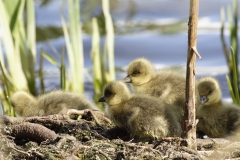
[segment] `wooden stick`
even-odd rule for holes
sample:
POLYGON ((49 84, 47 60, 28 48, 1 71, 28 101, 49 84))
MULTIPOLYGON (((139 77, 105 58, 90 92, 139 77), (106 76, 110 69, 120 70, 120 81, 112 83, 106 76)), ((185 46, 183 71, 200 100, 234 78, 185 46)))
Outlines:
POLYGON ((195 111, 195 74, 196 58, 196 54, 200 56, 200 55, 197 51, 196 47, 197 43, 197 32, 198 12, 198 0, 190 0, 190 10, 188 26, 188 53, 187 60, 186 89, 186 102, 184 112, 184 120, 182 125, 183 127, 182 138, 187 139, 188 143, 188 147, 195 150, 197 149, 196 140, 196 132, 195 111))

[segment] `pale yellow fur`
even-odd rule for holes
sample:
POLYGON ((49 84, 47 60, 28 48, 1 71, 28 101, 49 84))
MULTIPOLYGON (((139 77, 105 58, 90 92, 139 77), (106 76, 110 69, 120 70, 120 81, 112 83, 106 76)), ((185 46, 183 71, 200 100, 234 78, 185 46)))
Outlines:
POLYGON ((15 93, 10 97, 10 101, 19 116, 25 117, 34 116, 43 116, 48 115, 55 114, 66 111, 68 109, 76 109, 80 110, 85 109, 94 109, 98 110, 98 108, 89 100, 82 94, 78 93, 61 91, 57 90, 43 95, 38 98, 33 97, 32 95, 23 91, 19 91, 15 93))
POLYGON ((161 102, 163 101, 169 105, 169 106, 173 106, 175 107, 174 112, 175 112, 175 116, 178 117, 179 123, 182 123, 183 112, 183 108, 185 105, 185 88, 186 84, 185 75, 180 74, 174 71, 162 71, 158 73, 156 73, 151 63, 147 59, 143 58, 137 58, 130 63, 127 71, 128 75, 127 77, 132 80, 131 81, 130 83, 132 84, 133 88, 135 94, 139 94, 152 96, 158 98, 161 102), (134 74, 134 72, 139 72, 139 74, 134 74))
POLYGON ((181 126, 172 114, 167 108, 172 108, 166 106, 158 101, 154 98, 149 96, 135 95, 131 95, 128 89, 124 83, 119 81, 117 81, 109 84, 105 87, 104 92, 104 99, 108 105, 106 110, 109 117, 114 123, 117 126, 121 128, 125 128, 129 133, 132 137, 136 137, 141 139, 159 139, 163 137, 170 136, 181 136, 181 126))
POLYGON ((217 80, 211 77, 206 77, 199 80, 198 87, 199 96, 206 96, 208 100, 204 103, 198 106, 196 112, 196 118, 200 120, 199 121, 197 125, 198 130, 202 131, 210 137, 213 138, 220 138, 229 136, 234 134, 239 131, 240 125, 240 107, 234 104, 227 103, 223 103, 221 99, 221 90, 217 80))

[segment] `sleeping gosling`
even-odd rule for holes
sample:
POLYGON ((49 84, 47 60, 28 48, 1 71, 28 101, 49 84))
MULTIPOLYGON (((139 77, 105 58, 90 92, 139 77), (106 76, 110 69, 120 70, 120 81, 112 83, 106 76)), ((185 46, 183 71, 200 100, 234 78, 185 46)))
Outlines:
POLYGON ((181 136, 181 126, 175 118, 170 109, 172 107, 165 107, 164 103, 159 103, 159 101, 154 98, 149 96, 137 95, 130 95, 130 92, 127 87, 123 82, 119 81, 115 81, 107 85, 104 90, 104 95, 97 101, 102 102, 106 102, 108 105, 106 109, 106 113, 107 115, 117 127, 122 128, 127 130, 131 137, 143 140, 151 140, 158 139, 169 136, 181 136))
POLYGON ((43 95, 38 98, 36 98, 31 95, 30 94, 23 91, 19 91, 14 93, 10 98, 10 102, 11 104, 14 108, 17 114, 18 115, 22 117, 37 116, 44 116, 54 114, 58 114, 58 113, 66 111, 68 109, 76 109, 80 110, 87 109, 99 110, 96 106, 91 103, 83 94, 71 92, 68 92, 57 90, 43 95))
POLYGON ((199 97, 199 101, 200 105, 196 108, 196 118, 200 120, 199 121, 197 125, 197 129, 205 133, 208 137, 215 138, 220 138, 229 136, 234 135, 238 130, 239 132, 240 124, 240 107, 236 105, 232 104, 223 103, 221 99, 221 90, 219 84, 217 80, 211 77, 206 77, 201 79, 200 80, 197 86, 198 87, 199 97))
POLYGON ((181 123, 184 112, 183 113, 183 108, 185 104, 185 92, 186 80, 185 76, 176 72, 172 71, 162 71, 159 73, 155 73, 154 67, 152 65, 147 59, 143 58, 137 58, 130 63, 127 70, 127 77, 123 80, 127 83, 131 83, 135 94, 141 94, 148 95, 156 97, 162 101, 164 100, 168 105, 169 103, 171 107, 173 105, 175 106, 177 111, 175 117, 176 115, 179 119, 180 123, 181 123))

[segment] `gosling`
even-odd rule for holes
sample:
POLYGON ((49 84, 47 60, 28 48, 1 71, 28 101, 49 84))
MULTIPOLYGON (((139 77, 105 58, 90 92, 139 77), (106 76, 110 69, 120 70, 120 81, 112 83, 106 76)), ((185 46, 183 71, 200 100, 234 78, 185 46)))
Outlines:
POLYGON ((207 77, 200 79, 200 80, 197 86, 198 87, 199 97, 200 95, 199 101, 200 105, 196 108, 196 118, 200 120, 199 121, 197 125, 197 129, 205 133, 208 137, 213 138, 221 138, 234 135, 239 131, 240 127, 240 107, 236 105, 232 104, 223 103, 221 99, 221 92, 219 84, 217 80, 211 77, 207 77))
POLYGON ((14 108, 17 114, 18 115, 22 117, 39 116, 44 116, 54 114, 58 114, 58 113, 66 111, 68 109, 76 109, 80 110, 87 109, 99 110, 95 105, 82 94, 78 93, 61 91, 57 90, 43 95, 38 98, 36 98, 31 95, 30 94, 23 91, 19 91, 14 93, 10 98, 10 102, 11 104, 14 108))
POLYGON ((156 97, 162 101, 164 100, 167 104, 168 104, 176 106, 175 110, 178 110, 175 112, 181 124, 182 122, 182 118, 184 113, 183 108, 185 105, 185 90, 186 80, 185 76, 176 72, 172 71, 162 71, 159 73, 155 73, 154 67, 152 65, 147 59, 143 58, 137 58, 130 63, 128 68, 127 71, 127 75, 124 80, 127 83, 131 83, 133 87, 134 93, 139 94, 143 94, 152 96, 156 97))
POLYGON ((164 137, 171 136, 181 136, 181 126, 175 118, 170 109, 171 107, 165 107, 164 103, 160 103, 154 98, 149 96, 137 95, 130 95, 130 92, 127 87, 123 82, 119 81, 115 81, 107 85, 104 90, 104 95, 97 101, 101 102, 105 102, 109 105, 106 108, 106 113, 107 115, 117 127, 121 128, 126 129, 129 134, 132 138, 135 138, 146 141, 157 139, 160 139, 164 137))

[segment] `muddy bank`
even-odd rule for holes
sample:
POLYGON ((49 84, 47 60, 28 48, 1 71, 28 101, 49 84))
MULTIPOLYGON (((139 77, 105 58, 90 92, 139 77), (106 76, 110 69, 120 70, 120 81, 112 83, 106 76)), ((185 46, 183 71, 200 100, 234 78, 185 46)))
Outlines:
POLYGON ((105 160, 115 159, 119 160, 124 159, 207 159, 223 159, 240 157, 240 142, 235 142, 224 139, 198 139, 197 151, 187 148, 187 142, 180 138, 172 138, 170 137, 148 143, 144 142, 135 142, 135 140, 130 139, 126 132, 115 127, 107 117, 102 112, 86 110, 82 111, 70 110, 64 114, 60 114, 43 117, 14 118, 14 117, 0 116, 1 122, 0 147, 0 159, 16 159, 14 160, 23 159, 31 160, 42 159, 107 159, 105 160))

